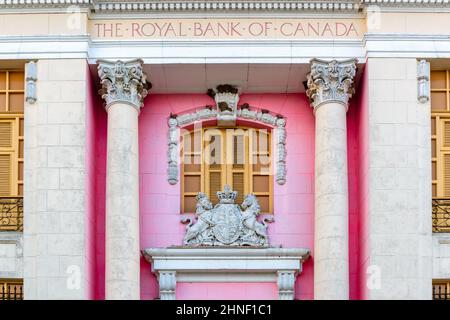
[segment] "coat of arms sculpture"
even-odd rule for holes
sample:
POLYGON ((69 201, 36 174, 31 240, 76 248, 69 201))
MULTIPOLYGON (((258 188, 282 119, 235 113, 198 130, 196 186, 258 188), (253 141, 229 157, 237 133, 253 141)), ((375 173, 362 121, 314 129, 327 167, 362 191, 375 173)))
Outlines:
POLYGON ((254 246, 263 247, 269 245, 267 230, 267 222, 272 222, 271 218, 267 218, 260 222, 256 219, 260 212, 260 207, 257 198, 252 194, 247 195, 241 205, 234 204, 238 193, 231 190, 230 186, 226 185, 223 192, 217 192, 218 203, 215 207, 205 193, 199 193, 197 196, 196 212, 197 218, 195 223, 190 219, 185 219, 184 222, 189 222, 184 239, 184 245, 191 246, 254 246))

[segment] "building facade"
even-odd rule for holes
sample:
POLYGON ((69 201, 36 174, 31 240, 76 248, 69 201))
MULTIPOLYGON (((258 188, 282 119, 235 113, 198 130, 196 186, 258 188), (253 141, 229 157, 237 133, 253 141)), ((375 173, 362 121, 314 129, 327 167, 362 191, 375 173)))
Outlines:
POLYGON ((25 1, 0 0, 0 299, 273 299, 300 300, 321 299, 450 299, 450 4, 448 0, 257 1, 253 0, 178 1, 78 0, 25 1))

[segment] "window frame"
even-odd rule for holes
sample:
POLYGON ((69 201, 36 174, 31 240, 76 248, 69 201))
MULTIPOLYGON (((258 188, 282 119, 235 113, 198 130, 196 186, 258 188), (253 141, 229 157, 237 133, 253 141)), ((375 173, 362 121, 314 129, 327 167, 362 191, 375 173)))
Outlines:
POLYGON ((445 93, 445 104, 444 108, 433 111, 433 99, 431 98, 430 104, 431 112, 431 149, 432 189, 432 195, 433 199, 436 199, 450 197, 450 187, 446 191, 445 184, 445 157, 446 155, 450 156, 450 144, 446 146, 444 142, 445 135, 444 130, 445 123, 448 123, 450 131, 450 70, 431 70, 431 86, 430 91, 432 97, 433 93, 445 93), (445 71, 445 87, 433 88, 433 73, 440 73, 445 71))

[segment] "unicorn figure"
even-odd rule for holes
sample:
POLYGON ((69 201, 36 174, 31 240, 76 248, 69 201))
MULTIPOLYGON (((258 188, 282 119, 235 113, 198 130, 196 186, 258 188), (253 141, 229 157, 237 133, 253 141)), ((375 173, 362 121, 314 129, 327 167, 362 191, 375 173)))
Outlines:
POLYGON ((262 223, 257 220, 257 217, 260 213, 260 207, 257 199, 255 195, 249 193, 245 198, 241 206, 244 210, 242 214, 242 222, 244 226, 249 231, 242 237, 246 240, 252 242, 257 241, 264 246, 268 245, 268 241, 267 226, 266 222, 270 222, 265 219, 262 223))

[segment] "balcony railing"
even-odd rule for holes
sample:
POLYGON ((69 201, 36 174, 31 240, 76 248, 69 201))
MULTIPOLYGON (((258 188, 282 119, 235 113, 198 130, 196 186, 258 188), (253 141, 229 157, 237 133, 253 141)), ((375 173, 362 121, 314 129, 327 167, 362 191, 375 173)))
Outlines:
POLYGON ((450 282, 435 282, 437 283, 433 283, 433 300, 450 300, 450 282))
POLYGON ((21 281, 1 281, 0 279, 0 300, 23 300, 23 282, 21 281))
POLYGON ((23 231, 23 197, 0 197, 0 231, 23 231))
POLYGON ((450 198, 444 199, 432 199, 432 218, 433 232, 438 233, 450 232, 450 198))

